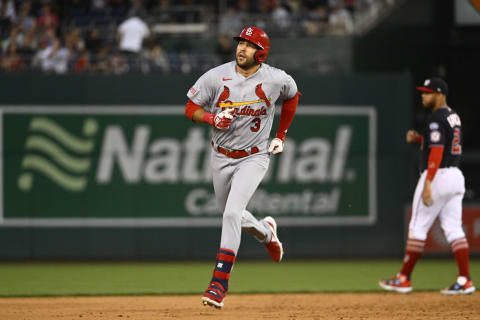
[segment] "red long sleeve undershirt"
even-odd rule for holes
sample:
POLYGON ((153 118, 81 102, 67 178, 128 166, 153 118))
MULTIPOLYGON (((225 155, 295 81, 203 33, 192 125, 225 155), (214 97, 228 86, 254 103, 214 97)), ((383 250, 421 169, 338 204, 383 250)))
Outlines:
POLYGON ((445 146, 433 146, 431 147, 430 148, 430 152, 428 160, 427 169, 427 176, 426 178, 431 181, 434 177, 441 163, 443 157, 444 147, 445 146))
POLYGON ((292 122, 298 105, 299 95, 301 95, 298 91, 297 94, 292 98, 288 100, 284 100, 282 107, 279 124, 278 129, 276 134, 276 138, 278 138, 284 141, 286 136, 286 133, 289 127, 292 122))
POLYGON ((197 110, 202 108, 201 106, 197 105, 191 100, 189 99, 187 103, 186 104, 185 110, 185 114, 189 119, 193 120, 193 115, 197 110))

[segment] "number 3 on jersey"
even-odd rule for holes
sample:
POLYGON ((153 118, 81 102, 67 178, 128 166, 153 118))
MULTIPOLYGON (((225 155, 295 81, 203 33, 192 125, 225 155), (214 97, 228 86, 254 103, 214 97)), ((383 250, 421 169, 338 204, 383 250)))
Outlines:
POLYGON ((451 150, 451 154, 458 155, 462 154, 462 147, 460 143, 460 130, 459 128, 455 128, 453 133, 452 146, 451 150))
POLYGON ((252 120, 253 126, 249 128, 253 132, 258 132, 260 128, 261 120, 260 118, 256 118, 252 120))

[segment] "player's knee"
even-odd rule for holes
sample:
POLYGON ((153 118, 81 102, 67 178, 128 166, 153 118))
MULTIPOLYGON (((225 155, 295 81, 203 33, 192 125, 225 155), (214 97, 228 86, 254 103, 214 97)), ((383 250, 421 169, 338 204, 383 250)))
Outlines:
POLYGON ((425 241, 427 237, 427 234, 428 230, 420 229, 409 229, 408 239, 414 239, 418 240, 425 241))
POLYGON ((241 212, 237 212, 234 210, 225 210, 223 214, 223 219, 224 221, 228 221, 232 223, 240 222, 241 220, 242 215, 241 212))
POLYGON ((447 240, 448 243, 452 243, 454 241, 465 237, 465 234, 462 228, 460 227, 458 228, 457 228, 449 230, 444 230, 445 236, 447 240))

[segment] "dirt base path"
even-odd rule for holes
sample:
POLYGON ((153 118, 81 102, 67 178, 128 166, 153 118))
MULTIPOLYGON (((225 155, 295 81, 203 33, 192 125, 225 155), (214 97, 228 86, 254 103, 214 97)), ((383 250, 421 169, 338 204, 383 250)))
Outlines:
POLYGON ((408 295, 384 293, 373 294, 361 293, 357 294, 322 294, 228 295, 222 310, 201 306, 201 296, 145 296, 123 297, 69 297, 47 298, 0 298, 0 320, 79 319, 83 320, 98 319, 133 319, 137 320, 166 319, 271 319, 279 320, 288 319, 409 319, 480 319, 480 293, 467 296, 444 296, 439 293, 413 293, 408 295))

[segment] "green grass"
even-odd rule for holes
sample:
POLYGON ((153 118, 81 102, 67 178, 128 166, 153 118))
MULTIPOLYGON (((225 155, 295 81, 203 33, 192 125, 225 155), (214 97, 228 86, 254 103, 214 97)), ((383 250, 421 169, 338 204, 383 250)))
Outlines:
MULTIPOLYGON (((45 296, 92 295, 189 294, 199 294, 205 289, 210 279, 214 261, 207 262, 155 263, 156 262, 138 263, 0 263, 0 296, 45 296)), ((377 280, 393 276, 401 266, 401 260, 351 260, 333 261, 329 260, 303 261, 287 261, 277 264, 270 262, 253 262, 240 260, 235 266, 230 283, 230 293, 271 293, 294 292, 372 292, 379 291, 377 280)), ((413 286, 416 291, 438 290, 449 285, 454 281, 457 271, 454 260, 431 260, 423 259, 418 263, 413 276, 413 286)), ((471 272, 473 277, 480 274, 480 260, 471 260, 471 272)))

